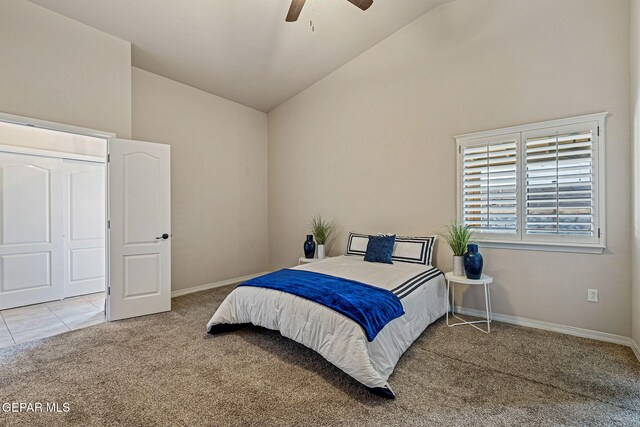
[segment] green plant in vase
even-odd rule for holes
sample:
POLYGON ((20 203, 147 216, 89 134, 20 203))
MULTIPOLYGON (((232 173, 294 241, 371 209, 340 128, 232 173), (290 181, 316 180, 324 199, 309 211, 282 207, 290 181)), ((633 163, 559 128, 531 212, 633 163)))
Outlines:
POLYGON ((446 240, 453 252, 453 269, 454 275, 461 276, 465 275, 463 256, 470 241, 472 236, 472 231, 469 226, 463 224, 457 221, 454 221, 448 225, 446 234, 442 237, 446 240))
POLYGON ((328 241, 335 230, 335 225, 332 221, 328 221, 323 218, 320 214, 316 214, 312 219, 310 225, 310 230, 314 237, 318 245, 317 250, 318 255, 318 259, 323 259, 325 256, 325 246, 328 241))

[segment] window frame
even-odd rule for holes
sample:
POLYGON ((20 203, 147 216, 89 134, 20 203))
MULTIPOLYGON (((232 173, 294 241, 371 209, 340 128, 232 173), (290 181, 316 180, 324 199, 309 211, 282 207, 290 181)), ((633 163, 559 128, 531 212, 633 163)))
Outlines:
POLYGON ((517 178, 517 233, 508 236, 485 233, 474 233, 473 239, 482 247, 509 249, 602 254, 606 248, 606 190, 605 122, 608 112, 599 113, 516 126, 466 134, 455 136, 456 148, 456 214, 458 221, 463 221, 464 217, 464 164, 464 147, 491 143, 516 138, 517 178), (557 128, 582 125, 587 130, 592 125, 596 131, 592 136, 593 150, 592 148, 594 189, 594 236, 587 239, 570 236, 553 236, 527 235, 524 227, 526 168, 525 134, 557 128))

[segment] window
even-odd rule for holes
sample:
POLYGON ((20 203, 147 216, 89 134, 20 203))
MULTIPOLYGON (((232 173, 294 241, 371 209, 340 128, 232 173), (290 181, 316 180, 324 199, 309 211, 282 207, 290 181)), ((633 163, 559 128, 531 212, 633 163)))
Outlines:
POLYGON ((460 221, 472 228, 475 240, 488 247, 602 253, 605 246, 604 213, 604 123, 605 113, 470 134, 456 137, 458 152, 458 205, 460 221))
POLYGON ((461 149, 463 166, 463 185, 462 218, 464 223, 483 235, 502 235, 503 237, 516 234, 518 225, 517 198, 517 147, 518 141, 517 136, 511 137, 507 134, 506 138, 499 138, 495 140, 465 146, 461 149))

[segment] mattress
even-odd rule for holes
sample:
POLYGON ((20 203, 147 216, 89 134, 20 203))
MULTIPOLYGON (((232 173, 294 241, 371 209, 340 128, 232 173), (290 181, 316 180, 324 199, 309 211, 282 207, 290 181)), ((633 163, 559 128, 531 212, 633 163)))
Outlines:
POLYGON ((298 296, 276 290, 254 287, 238 287, 232 291, 218 308, 206 326, 209 332, 214 332, 217 325, 240 324, 248 323, 278 331, 284 336, 294 340, 316 351, 333 364, 371 390, 386 390, 393 396, 388 380, 401 356, 429 325, 447 312, 446 284, 440 271, 431 266, 396 262, 392 264, 372 263, 363 261, 362 257, 350 256, 339 256, 293 268, 354 280, 391 291, 400 298, 405 314, 389 322, 371 343, 367 338, 361 326, 347 317, 322 305, 298 296))

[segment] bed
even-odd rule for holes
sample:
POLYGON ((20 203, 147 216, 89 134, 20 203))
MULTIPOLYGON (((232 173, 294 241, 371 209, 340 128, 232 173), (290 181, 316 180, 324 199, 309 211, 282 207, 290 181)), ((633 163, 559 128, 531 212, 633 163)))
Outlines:
POLYGON ((252 286, 239 286, 230 293, 219 307, 207 325, 207 331, 212 334, 227 330, 229 325, 252 324, 274 330, 316 351, 333 364, 380 396, 391 398, 396 397, 387 381, 401 356, 430 324, 445 314, 447 309, 446 285, 441 271, 431 265, 432 241, 428 256, 421 255, 424 262, 407 262, 397 261, 403 255, 400 250, 393 264, 375 263, 364 261, 356 243, 357 235, 350 233, 347 254, 280 271, 288 276, 304 276, 337 278, 364 284, 387 294, 393 293, 401 305, 402 313, 388 322, 375 334, 348 316, 325 305, 291 293, 265 287, 259 282, 252 286))

